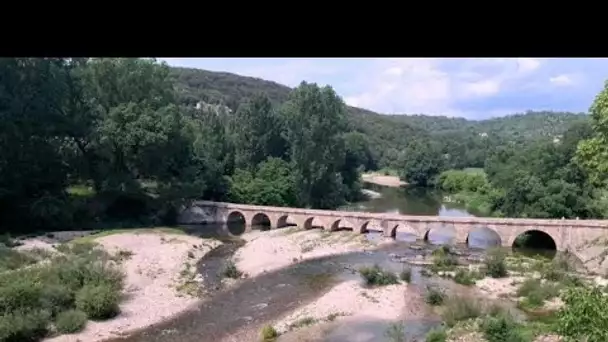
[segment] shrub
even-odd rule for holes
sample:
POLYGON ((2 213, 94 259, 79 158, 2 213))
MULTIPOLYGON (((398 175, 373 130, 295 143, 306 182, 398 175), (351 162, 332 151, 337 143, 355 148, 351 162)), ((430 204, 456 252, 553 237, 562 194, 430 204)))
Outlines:
POLYGON ((376 265, 370 267, 363 267, 358 271, 365 280, 367 285, 383 286, 385 285, 398 284, 399 282, 397 277, 395 273, 383 270, 380 266, 376 265))
POLYGON ((76 307, 87 314, 91 319, 104 319, 111 318, 118 314, 119 310, 119 292, 111 286, 107 285, 86 285, 76 293, 76 307))
POLYGON ((490 342, 524 342, 526 341, 519 328, 519 326, 511 316, 506 314, 502 314, 497 316, 488 316, 483 322, 481 328, 485 338, 490 342))
POLYGON ((520 304, 524 307, 534 308, 542 306, 545 300, 555 297, 559 294, 559 290, 558 286, 551 284, 543 284, 540 280, 536 279, 526 279, 520 286, 517 290, 516 294, 521 297, 526 297, 522 303, 520 304))
POLYGON ((48 284, 43 287, 41 293, 41 302, 42 306, 46 308, 50 311, 53 316, 69 308, 73 307, 74 303, 74 292, 67 287, 63 285, 57 284, 48 284))
POLYGON ((58 332, 63 333, 74 333, 82 330, 86 326, 87 322, 87 315, 83 312, 79 310, 70 310, 59 313, 56 318, 55 325, 58 332))
POLYGON ((33 257, 27 254, 8 248, 4 246, 0 245, 0 271, 10 270, 14 270, 28 265, 34 264, 37 260, 33 257))
POLYGON ((401 280, 409 283, 411 280, 412 271, 411 268, 407 267, 403 269, 400 274, 400 278, 401 280))
POLYGON ((435 328, 429 331, 426 336, 425 341, 428 342, 445 342, 447 339, 447 334, 445 329, 441 327, 439 328, 435 328))
POLYGON ((446 300, 445 307, 442 312, 442 318, 449 327, 454 326, 457 322, 474 318, 476 318, 482 315, 483 311, 482 303, 475 299, 459 296, 457 297, 453 297, 446 300))
POLYGON ((39 340, 47 334, 48 330, 48 325, 50 321, 50 312, 43 310, 34 310, 29 312, 17 311, 0 316, 0 341, 7 342, 18 342, 39 340))
POLYGON ((477 274, 461 269, 456 272, 456 273, 454 277, 454 281, 459 284, 470 286, 469 285, 475 285, 476 275, 477 274))
POLYGON ((261 333, 261 341, 264 342, 275 342, 279 335, 275 328, 269 325, 267 325, 262 328, 261 333))
POLYGON ((608 297, 604 295, 600 289, 593 287, 568 288, 562 296, 565 305, 557 312, 557 333, 561 335, 579 341, 586 337, 586 341, 593 342, 608 341, 608 313, 605 308, 608 307, 608 297))
POLYGON ((505 260, 505 254, 501 250, 497 249, 492 250, 488 251, 485 261, 486 274, 494 278, 501 278, 507 276, 508 272, 507 273, 507 268, 505 260))
POLYGON ((225 268, 223 272, 223 276, 229 278, 236 279, 240 278, 243 274, 243 272, 238 269, 236 265, 233 261, 229 261, 225 268))
POLYGON ((442 246, 432 252, 433 258, 433 268, 435 271, 446 270, 451 270, 455 268, 459 264, 457 258, 453 255, 452 255, 450 250, 448 246, 442 246))
POLYGON ((430 305, 436 306, 444 304, 443 303, 445 298, 445 294, 440 290, 436 288, 430 287, 428 287, 427 290, 425 298, 426 303, 430 305))

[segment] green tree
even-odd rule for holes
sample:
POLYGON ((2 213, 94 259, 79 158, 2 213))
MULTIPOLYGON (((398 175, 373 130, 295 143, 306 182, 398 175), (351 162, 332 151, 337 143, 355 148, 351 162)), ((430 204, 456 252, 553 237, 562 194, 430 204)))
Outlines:
POLYGON ((286 149, 286 143, 282 136, 282 124, 268 97, 263 95, 258 95, 251 99, 240 105, 232 121, 232 128, 235 144, 235 166, 238 168, 249 169, 254 168, 268 157, 277 157, 281 158, 285 155, 286 149))
POLYGON ((267 160, 259 164, 254 173, 247 170, 237 169, 231 178, 230 195, 231 200, 238 203, 248 203, 260 205, 287 206, 296 206, 297 202, 295 184, 293 175, 289 165, 286 161, 278 158, 268 158, 267 160))
POLYGON ((593 137, 580 142, 577 151, 577 160, 589 173, 591 181, 597 184, 605 183, 608 178, 608 85, 608 80, 603 89, 596 97, 590 109, 593 122, 593 137))
POLYGON ((398 165, 400 178, 409 183, 416 186, 424 187, 433 185, 435 177, 443 170, 444 160, 443 156, 437 146, 430 141, 414 141, 399 157, 398 165))
POLYGON ((302 82, 291 94, 289 99, 282 108, 286 130, 285 135, 290 144, 289 156, 293 166, 296 186, 298 190, 298 203, 316 208, 333 208, 342 202, 344 198, 343 192, 344 188, 339 170, 344 161, 344 154, 343 141, 341 135, 345 127, 345 105, 339 96, 328 86, 321 88, 316 85, 302 82))

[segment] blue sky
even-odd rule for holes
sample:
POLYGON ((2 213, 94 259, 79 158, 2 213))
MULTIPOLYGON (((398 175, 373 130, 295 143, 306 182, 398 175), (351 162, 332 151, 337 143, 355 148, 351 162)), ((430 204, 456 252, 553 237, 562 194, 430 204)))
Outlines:
POLYGON ((173 66, 191 67, 215 71, 223 71, 270 80, 293 87, 304 80, 322 85, 331 85, 348 104, 387 114, 420 114, 457 116, 472 119, 482 119, 533 110, 546 110, 587 112, 593 100, 608 78, 608 59, 579 59, 571 58, 549 59, 534 58, 438 59, 404 58, 340 59, 320 58, 316 59, 268 58, 158 58, 173 66))

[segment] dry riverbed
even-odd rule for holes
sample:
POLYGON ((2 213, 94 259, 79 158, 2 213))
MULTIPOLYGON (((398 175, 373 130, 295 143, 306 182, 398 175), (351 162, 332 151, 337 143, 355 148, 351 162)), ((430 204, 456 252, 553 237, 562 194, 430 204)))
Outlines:
POLYGON ((398 176, 385 175, 375 172, 370 173, 366 173, 362 175, 362 180, 365 182, 371 183, 383 186, 394 187, 399 187, 407 185, 407 183, 400 180, 398 176))
MULTIPOLYGON (((46 340, 55 342, 72 342, 80 341, 95 342, 118 336, 125 335, 130 332, 148 327, 195 307, 200 301, 189 289, 196 288, 195 262, 221 242, 214 240, 208 240, 190 236, 161 233, 121 233, 98 238, 93 240, 111 253, 120 252, 126 258, 119 264, 126 274, 124 294, 124 299, 120 305, 120 314, 115 318, 105 321, 89 321, 85 329, 79 333, 57 336, 46 340)), ((38 239, 24 241, 20 249, 39 248, 53 250, 51 245, 38 239)))

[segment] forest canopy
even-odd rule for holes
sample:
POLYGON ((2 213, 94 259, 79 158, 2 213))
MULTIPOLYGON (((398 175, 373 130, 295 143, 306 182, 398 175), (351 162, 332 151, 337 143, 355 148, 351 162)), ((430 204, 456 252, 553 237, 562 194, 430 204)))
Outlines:
MULTIPOLYGON (((366 170, 393 169, 413 186, 443 186, 442 171, 481 168, 485 169, 484 183, 465 190, 485 197, 492 212, 510 216, 558 217, 563 216, 597 217, 604 215, 606 160, 606 89, 596 99, 590 116, 570 113, 536 112, 482 121, 415 115, 387 116, 347 105, 332 88, 304 82, 294 89, 271 82, 232 74, 171 67, 152 59, 120 58, 0 58, 0 140, 3 152, 0 156, 0 225, 17 231, 88 228, 111 224, 134 225, 174 222, 178 208, 187 201, 197 199, 328 209, 360 199, 360 173, 366 170)), ((452 179, 448 191, 463 192, 452 179)))

